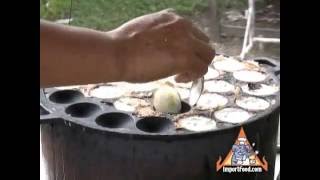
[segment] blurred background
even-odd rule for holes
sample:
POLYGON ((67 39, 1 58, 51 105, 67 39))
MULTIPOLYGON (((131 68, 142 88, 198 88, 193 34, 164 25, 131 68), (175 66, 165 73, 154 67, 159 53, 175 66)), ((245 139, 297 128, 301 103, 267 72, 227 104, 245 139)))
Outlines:
MULTIPOLYGON (((72 25, 87 27, 99 30, 106 31, 110 30, 135 17, 154 12, 168 8, 175 8, 179 14, 191 20, 204 32, 209 36, 218 53, 230 55, 239 55, 241 51, 246 24, 246 11, 248 8, 248 0, 71 0, 40 0, 40 14, 41 18, 59 23, 66 24, 70 23, 72 25)), ((255 0, 256 9, 255 13, 256 17, 255 24, 255 36, 261 37, 280 38, 280 0, 255 0)), ((280 44, 268 43, 255 43, 247 57, 252 57, 263 56, 275 59, 280 61, 280 44)))

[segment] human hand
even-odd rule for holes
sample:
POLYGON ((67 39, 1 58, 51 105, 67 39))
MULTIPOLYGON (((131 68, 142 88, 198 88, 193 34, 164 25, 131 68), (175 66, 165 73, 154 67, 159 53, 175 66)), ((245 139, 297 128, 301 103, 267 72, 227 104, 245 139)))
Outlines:
POLYGON ((122 63, 124 79, 130 82, 145 82, 155 80, 176 74, 176 82, 188 82, 203 76, 207 71, 208 67, 215 55, 215 50, 209 44, 209 38, 192 24, 191 22, 175 14, 173 10, 169 9, 158 12, 142 16, 134 19, 124 24, 118 28, 108 33, 119 42, 116 55, 120 64, 122 63))

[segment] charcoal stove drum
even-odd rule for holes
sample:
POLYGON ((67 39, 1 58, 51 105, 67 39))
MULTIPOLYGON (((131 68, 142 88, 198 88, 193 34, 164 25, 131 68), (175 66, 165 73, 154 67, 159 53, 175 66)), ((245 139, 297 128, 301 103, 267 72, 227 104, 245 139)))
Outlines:
MULTIPOLYGON (((229 71, 224 71, 225 64, 223 60, 230 57, 223 55, 217 55, 210 66, 215 72, 213 78, 207 77, 203 96, 208 99, 202 99, 195 107, 191 107, 183 100, 181 114, 159 114, 149 105, 152 93, 150 86, 137 88, 138 84, 122 83, 114 83, 106 84, 103 88, 107 94, 109 85, 115 87, 120 86, 129 92, 122 91, 121 96, 112 97, 109 93, 106 99, 91 96, 78 89, 63 89, 51 88, 45 89, 40 99, 40 122, 42 149, 48 175, 51 180, 62 179, 91 180, 99 179, 122 180, 201 180, 211 179, 220 180, 244 179, 249 180, 273 180, 280 109, 279 70, 279 66, 273 62, 267 59, 247 61, 239 61, 242 65, 237 64, 237 68, 228 67, 229 71), (251 146, 261 161, 264 159, 267 163, 267 170, 259 173, 223 173, 221 168, 218 172, 216 167, 221 164, 233 147, 238 137, 242 127, 251 146), (219 62, 218 68, 215 68, 215 62, 219 62)), ((178 87, 187 90, 189 87, 178 87)), ((100 84, 97 88, 104 86, 100 84)))

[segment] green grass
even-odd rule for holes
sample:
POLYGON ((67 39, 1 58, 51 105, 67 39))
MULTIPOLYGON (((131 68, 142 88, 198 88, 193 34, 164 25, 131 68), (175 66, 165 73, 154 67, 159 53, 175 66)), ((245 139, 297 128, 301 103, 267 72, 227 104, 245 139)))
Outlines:
POLYGON ((248 7, 247 6, 248 0, 217 0, 217 3, 218 7, 222 7, 220 8, 224 10, 226 9, 230 9, 234 7, 236 7, 240 9, 244 9, 248 7))
MULTIPOLYGON (((72 16, 73 20, 70 24, 84 27, 88 27, 101 30, 110 30, 135 17, 154 12, 168 8, 175 8, 179 14, 190 16, 203 12, 208 6, 208 0, 73 0, 72 16)), ((41 18, 54 21, 55 20, 68 18, 70 10, 71 0, 40 0, 40 14, 41 18), (45 5, 49 2, 48 6, 45 5)), ((225 10, 234 8, 243 10, 247 8, 247 4, 248 0, 217 0, 218 9, 221 13, 225 10)), ((265 0, 256 0, 256 5, 264 4, 265 0)))
MULTIPOLYGON (((196 13, 198 13, 208 6, 207 0, 73 0, 72 16, 73 20, 71 24, 84 27, 88 27, 101 30, 107 30, 112 29, 133 18, 138 16, 168 8, 173 8, 177 10, 177 12, 183 15, 190 15, 196 13)), ((42 0, 40 2, 40 14, 41 18, 54 21, 54 20, 68 18, 70 9, 70 0, 42 0), (46 4, 49 1, 49 5, 47 8, 46 4)))

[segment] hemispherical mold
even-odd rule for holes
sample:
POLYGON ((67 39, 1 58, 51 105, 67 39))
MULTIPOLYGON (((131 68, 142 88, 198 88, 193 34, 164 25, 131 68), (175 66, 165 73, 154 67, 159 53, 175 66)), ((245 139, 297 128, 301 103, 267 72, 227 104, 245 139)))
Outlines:
POLYGON ((241 86, 242 91, 247 94, 255 96, 269 96, 274 95, 279 92, 279 86, 275 85, 260 84, 254 85, 253 83, 253 85, 249 83, 250 84, 248 84, 241 86))
POLYGON ((238 99, 236 101, 237 106, 238 106, 249 111, 261 111, 265 110, 270 107, 270 103, 267 101, 261 98, 256 97, 252 97, 248 96, 249 97, 241 97, 238 99))
POLYGON ((125 94, 125 90, 123 88, 116 86, 104 85, 93 89, 89 92, 89 96, 98 98, 103 99, 115 99, 120 97, 124 95, 125 94))
POLYGON ((215 69, 228 72, 232 72, 240 70, 245 69, 245 65, 239 61, 231 57, 229 58, 225 57, 225 58, 214 61, 213 66, 214 64, 215 69))
POLYGON ((177 87, 181 88, 185 88, 187 89, 191 88, 192 82, 184 83, 179 83, 175 81, 175 77, 177 76, 171 76, 164 79, 160 80, 159 81, 159 82, 172 84, 173 86, 177 88, 177 87))
POLYGON ((259 65, 266 65, 274 68, 275 67, 278 65, 273 62, 270 61, 272 60, 266 59, 258 58, 260 59, 254 59, 255 62, 259 63, 259 65))
POLYGON ((151 133, 164 133, 168 132, 174 128, 173 122, 169 119, 164 117, 157 117, 154 116, 150 117, 146 117, 142 119, 141 119, 136 123, 136 127, 140 130, 144 132, 151 133))
POLYGON ((78 89, 81 87, 78 85, 74 85, 76 86, 63 86, 55 87, 56 89, 61 90, 67 90, 78 89))
POLYGON ((254 83, 261 82, 265 80, 266 80, 267 76, 266 74, 258 71, 248 70, 240 70, 242 71, 237 71, 233 73, 234 78, 240 81, 245 82, 254 83))
POLYGON ((216 69, 209 67, 208 68, 208 72, 204 75, 204 79, 206 80, 210 80, 218 78, 220 75, 219 71, 216 70, 216 69))
POLYGON ((96 123, 101 126, 103 127, 112 128, 127 128, 131 126, 134 120, 130 115, 124 113, 118 112, 113 112, 109 113, 105 113, 100 115, 96 118, 96 123))
POLYGON ((185 101, 181 101, 181 108, 180 113, 185 113, 190 111, 191 110, 191 106, 187 103, 185 101))
POLYGON ((81 102, 83 103, 79 103, 73 104, 67 107, 65 111, 66 113, 73 117, 80 118, 85 118, 89 117, 94 114, 98 112, 101 108, 97 105, 92 103, 86 102, 81 102))
POLYGON ((178 120, 178 123, 179 127, 180 127, 187 130, 196 132, 207 131, 212 130, 217 128, 216 123, 214 120, 203 116, 195 115, 193 116, 191 116, 183 118, 178 120))
POLYGON ((223 123, 236 124, 242 123, 248 120, 252 115, 252 114, 246 111, 239 108, 235 108, 229 107, 230 108, 226 108, 216 111, 214 114, 214 116, 216 120, 223 123))
POLYGON ((58 91, 54 92, 49 96, 49 100, 55 103, 62 104, 66 104, 75 102, 79 100, 85 96, 80 92, 76 90, 61 90, 63 91, 58 91))
POLYGON ((122 97, 124 98, 120 98, 113 103, 115 108, 122 111, 129 112, 133 112, 140 106, 148 106, 149 104, 146 100, 138 98, 132 97, 122 97))
POLYGON ((222 107, 226 105, 228 103, 228 99, 225 97, 221 95, 214 93, 206 93, 202 95, 201 96, 198 101, 196 107, 197 109, 204 110, 214 109, 218 107, 222 107))
POLYGON ((206 81, 204 84, 204 90, 211 93, 229 93, 234 91, 235 87, 235 86, 228 82, 223 80, 213 80, 211 81, 206 81))
POLYGON ((153 91, 159 87, 161 85, 154 81, 151 82, 145 83, 134 83, 129 85, 132 87, 130 87, 132 90, 132 92, 148 92, 153 91))

